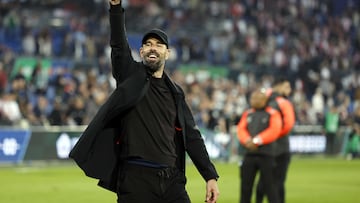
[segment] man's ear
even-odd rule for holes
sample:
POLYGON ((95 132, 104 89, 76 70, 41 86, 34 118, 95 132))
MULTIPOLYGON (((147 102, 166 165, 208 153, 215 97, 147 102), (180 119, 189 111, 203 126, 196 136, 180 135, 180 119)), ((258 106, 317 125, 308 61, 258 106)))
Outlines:
POLYGON ((165 60, 169 59, 171 52, 170 48, 167 48, 166 55, 165 56, 165 60))
POLYGON ((143 49, 144 48, 140 47, 139 52, 141 58, 143 58, 143 49))

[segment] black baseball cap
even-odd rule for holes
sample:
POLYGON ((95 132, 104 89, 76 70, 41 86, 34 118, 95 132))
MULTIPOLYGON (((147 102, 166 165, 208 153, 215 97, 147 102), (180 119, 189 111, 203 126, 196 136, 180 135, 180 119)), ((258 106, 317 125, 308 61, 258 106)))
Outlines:
POLYGON ((163 43, 168 47, 169 43, 168 42, 168 37, 166 33, 160 29, 156 28, 154 29, 153 29, 149 31, 144 35, 142 40, 142 44, 144 44, 148 38, 153 37, 159 40, 163 43))

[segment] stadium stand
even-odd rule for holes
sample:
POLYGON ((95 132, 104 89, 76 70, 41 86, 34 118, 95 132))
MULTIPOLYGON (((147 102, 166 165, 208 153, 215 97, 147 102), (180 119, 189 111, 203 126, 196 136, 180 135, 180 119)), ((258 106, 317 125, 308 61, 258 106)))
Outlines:
MULTIPOLYGON (((124 4, 127 8, 126 16, 129 39, 135 59, 140 45, 141 33, 153 27, 165 29, 171 37, 172 59, 167 65, 168 70, 184 88, 199 125, 214 131, 219 130, 219 122, 226 120, 226 130, 229 134, 232 126, 236 124, 243 110, 248 107, 247 99, 249 92, 259 86, 269 87, 275 75, 286 75, 292 82, 294 92, 290 98, 295 104, 298 125, 322 125, 323 117, 329 106, 334 105, 340 110, 342 125, 350 125, 355 109, 360 108, 360 26, 360 0, 305 1, 297 0, 275 1, 179 0, 124 0, 124 4)), ((2 124, 11 125, 86 125, 104 100, 114 88, 114 82, 111 77, 111 66, 109 58, 109 45, 108 4, 100 0, 46 0, 26 0, 20 1, 0 0, 0 104, 10 103, 21 112, 21 116, 11 120, 0 107, 0 119, 2 124), (38 107, 40 100, 47 108, 38 107)))

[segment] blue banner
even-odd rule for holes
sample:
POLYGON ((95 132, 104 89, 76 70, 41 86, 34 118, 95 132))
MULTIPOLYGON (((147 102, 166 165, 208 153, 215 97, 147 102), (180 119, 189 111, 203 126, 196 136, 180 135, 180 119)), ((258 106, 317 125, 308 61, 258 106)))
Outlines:
POLYGON ((30 131, 26 130, 6 130, 0 129, 0 163, 17 163, 22 161, 26 151, 31 134, 30 131))

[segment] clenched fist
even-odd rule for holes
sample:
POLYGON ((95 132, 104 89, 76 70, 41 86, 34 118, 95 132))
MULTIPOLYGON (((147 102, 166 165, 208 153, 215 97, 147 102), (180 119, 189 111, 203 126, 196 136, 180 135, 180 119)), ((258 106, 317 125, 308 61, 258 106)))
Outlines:
POLYGON ((110 4, 113 5, 117 5, 121 3, 121 0, 109 0, 110 4))

